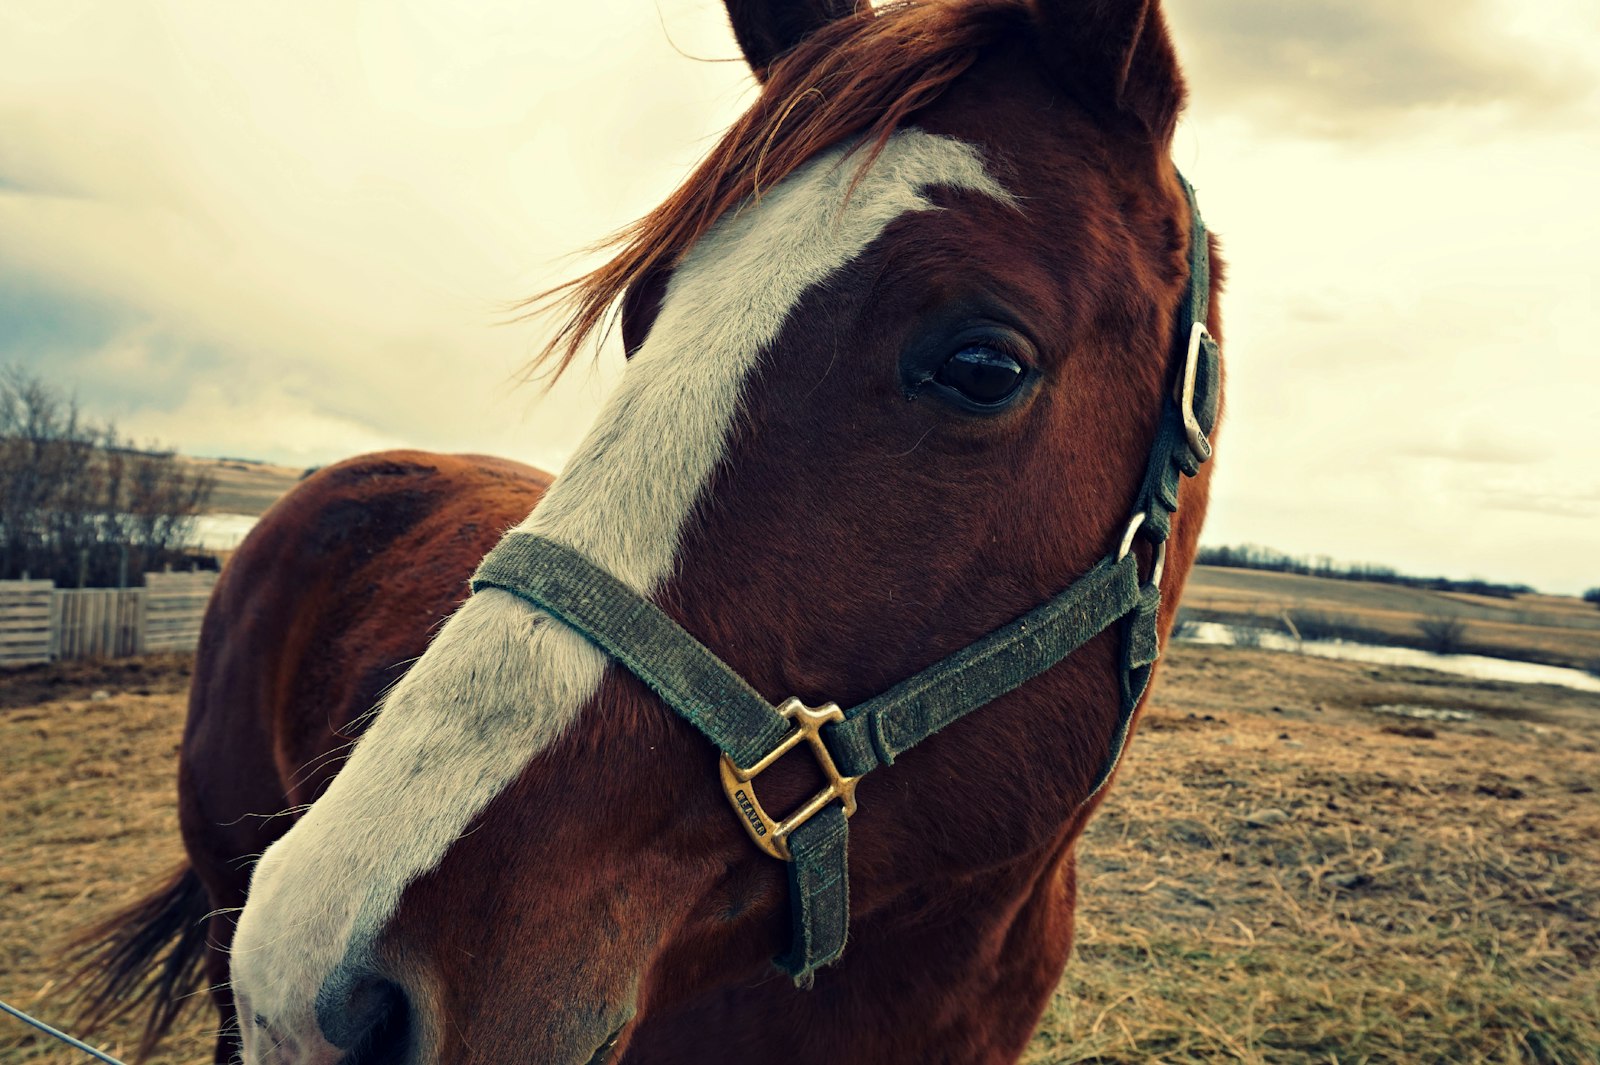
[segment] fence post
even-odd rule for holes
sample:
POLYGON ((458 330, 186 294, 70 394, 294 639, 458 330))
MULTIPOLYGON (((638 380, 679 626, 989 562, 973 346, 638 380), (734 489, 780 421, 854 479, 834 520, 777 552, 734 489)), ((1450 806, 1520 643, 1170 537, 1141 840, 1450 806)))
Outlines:
POLYGON ((62 600, 58 590, 53 590, 50 599, 50 618, 49 659, 53 661, 60 657, 62 600))
POLYGON ((9 581, 0 581, 0 665, 25 665, 45 662, 50 659, 54 629, 54 587, 51 581, 9 581))
POLYGON ((149 594, 148 587, 137 589, 137 601, 135 609, 135 654, 142 655, 148 653, 148 638, 149 594))

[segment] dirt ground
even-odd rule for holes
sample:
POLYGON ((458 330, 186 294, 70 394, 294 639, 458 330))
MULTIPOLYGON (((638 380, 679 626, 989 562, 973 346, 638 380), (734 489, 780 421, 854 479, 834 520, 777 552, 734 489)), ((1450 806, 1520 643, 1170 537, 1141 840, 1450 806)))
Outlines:
MULTIPOLYGON (((1080 845, 1079 947, 1025 1058, 1030 1065, 1094 1062, 1600 1062, 1600 696, 1236 648, 1175 647, 1116 789, 1080 845), (1437 709, 1464 712, 1465 721, 1404 716, 1437 709)), ((128 897, 179 859, 172 788, 188 663, 168 658, 100 667, 58 668, 0 675, 0 998, 57 1021, 59 942, 68 931, 128 897)), ((0 1063, 75 1063, 81 1060, 0 1017, 0 1063)), ((209 1010, 194 1010, 158 1062, 206 1060, 209 1010)), ((125 1055, 133 1042, 132 1026, 106 1033, 101 1045, 125 1055)))

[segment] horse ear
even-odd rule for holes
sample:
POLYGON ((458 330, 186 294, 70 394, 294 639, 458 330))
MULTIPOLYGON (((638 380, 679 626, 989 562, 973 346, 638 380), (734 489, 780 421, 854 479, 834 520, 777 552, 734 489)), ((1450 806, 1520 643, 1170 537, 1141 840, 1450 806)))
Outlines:
POLYGON ((1171 140, 1187 92, 1159 0, 1033 0, 1046 58, 1072 93, 1093 109, 1134 121, 1154 140, 1162 144, 1171 140))
POLYGON ((653 327, 664 300, 666 287, 671 274, 670 268, 658 267, 649 270, 625 290, 620 307, 620 320, 625 356, 630 359, 644 343, 653 327))
POLYGON ((870 0, 725 0, 734 32, 742 51, 758 80, 765 81, 768 68, 778 58, 789 51, 822 26, 855 13, 859 5, 870 9, 870 0))

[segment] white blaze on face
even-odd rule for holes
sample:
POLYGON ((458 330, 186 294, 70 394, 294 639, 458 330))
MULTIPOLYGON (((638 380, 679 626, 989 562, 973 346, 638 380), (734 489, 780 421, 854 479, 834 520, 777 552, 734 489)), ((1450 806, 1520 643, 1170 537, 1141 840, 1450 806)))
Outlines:
MULTIPOLYGON (((345 955, 365 951, 390 918, 407 884, 435 866, 476 815, 572 723, 600 686, 608 662, 589 642, 507 594, 491 590, 476 595, 458 611, 399 685, 324 796, 258 861, 235 940, 232 973, 249 1062, 272 1060, 271 1047, 285 1040, 300 1044, 301 1054, 331 1052, 316 1028, 314 999, 345 955)), ((761 353, 776 340, 789 313, 805 292, 853 260, 899 215, 933 208, 923 191, 936 185, 975 190, 1011 203, 1011 196, 987 175, 977 151, 963 142, 912 129, 897 132, 844 203, 857 166, 840 148, 825 152, 751 204, 719 222, 674 271, 654 326, 565 472, 520 528, 568 543, 647 598, 672 574, 682 529, 724 451, 743 388, 761 353)))

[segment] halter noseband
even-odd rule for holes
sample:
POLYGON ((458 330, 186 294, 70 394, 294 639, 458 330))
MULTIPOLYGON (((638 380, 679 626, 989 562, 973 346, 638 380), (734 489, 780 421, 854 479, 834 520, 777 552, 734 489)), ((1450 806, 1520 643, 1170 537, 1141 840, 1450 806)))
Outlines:
POLYGON ((731 806, 757 848, 789 865, 793 938, 790 952, 774 961, 802 986, 809 986, 815 969, 841 957, 848 931, 847 818, 856 810, 855 789, 861 777, 947 725, 1042 673, 1119 620, 1124 622, 1119 717, 1109 755, 1081 804, 1087 804, 1104 788, 1117 766, 1159 650, 1157 617, 1171 514, 1177 510, 1180 475, 1193 476, 1209 457, 1220 392, 1219 348, 1205 327, 1210 289, 1209 246, 1193 188, 1179 175, 1191 212, 1188 292, 1180 308, 1175 336, 1184 347, 1182 373, 1165 403, 1133 511, 1116 550, 1048 602, 871 699, 846 711, 831 703, 813 709, 792 697, 776 707, 665 613, 565 543, 512 531, 485 558, 471 581, 473 591, 492 587, 512 593, 572 627, 643 681, 722 751, 720 777, 731 806), (812 750, 827 785, 785 819, 771 818, 756 797, 755 780, 765 769, 802 742, 812 750), (1157 545, 1151 578, 1141 583, 1133 545, 1140 537, 1157 545))

